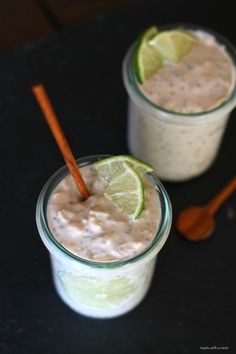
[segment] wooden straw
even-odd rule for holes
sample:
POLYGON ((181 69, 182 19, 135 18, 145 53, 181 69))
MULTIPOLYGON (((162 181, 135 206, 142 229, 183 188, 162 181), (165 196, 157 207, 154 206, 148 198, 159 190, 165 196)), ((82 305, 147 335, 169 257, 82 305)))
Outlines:
POLYGON ((45 118, 56 141, 66 163, 71 174, 80 193, 83 200, 85 200, 89 197, 89 193, 78 167, 71 150, 61 127, 55 113, 51 103, 47 94, 42 84, 39 83, 32 86, 32 90, 35 97, 43 113, 45 118))

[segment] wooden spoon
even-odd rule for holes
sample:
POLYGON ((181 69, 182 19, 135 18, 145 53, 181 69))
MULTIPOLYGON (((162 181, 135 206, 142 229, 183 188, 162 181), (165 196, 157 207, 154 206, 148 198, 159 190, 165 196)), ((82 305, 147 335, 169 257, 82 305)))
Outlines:
POLYGON ((70 172, 79 191, 83 200, 86 200, 89 196, 89 192, 78 167, 69 145, 62 129, 52 105, 44 87, 41 83, 37 83, 32 86, 32 90, 35 97, 41 109, 55 139, 62 154, 70 172))
POLYGON ((200 207, 191 207, 181 212, 178 217, 176 226, 178 231, 186 238, 191 241, 200 241, 205 239, 209 237, 212 233, 214 231, 215 225, 214 215, 227 198, 236 190, 236 175, 230 181, 213 199, 204 206, 200 207))

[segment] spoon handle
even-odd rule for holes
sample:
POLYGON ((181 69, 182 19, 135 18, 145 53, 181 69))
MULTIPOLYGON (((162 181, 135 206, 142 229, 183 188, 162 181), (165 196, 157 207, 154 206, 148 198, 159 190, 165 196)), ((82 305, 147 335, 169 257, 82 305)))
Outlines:
POLYGON ((210 215, 213 215, 219 208, 224 202, 236 189, 236 176, 229 181, 223 189, 219 191, 215 197, 211 200, 210 200, 206 206, 206 208, 210 215))

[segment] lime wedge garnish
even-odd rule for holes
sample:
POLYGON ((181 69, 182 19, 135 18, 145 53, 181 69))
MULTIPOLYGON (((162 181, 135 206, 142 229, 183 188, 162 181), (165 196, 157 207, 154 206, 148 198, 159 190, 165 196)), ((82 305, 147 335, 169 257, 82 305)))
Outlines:
POLYGON ((134 66, 137 79, 142 84, 151 78, 157 71, 161 67, 162 63, 162 58, 159 52, 148 43, 158 32, 157 28, 153 26, 145 31, 141 35, 138 40, 136 46, 134 57, 134 66))
POLYGON ((163 63, 163 61, 167 61, 175 63, 181 61, 184 56, 191 50, 192 46, 197 39, 190 32, 178 29, 164 31, 158 32, 157 28, 153 26, 146 30, 140 37, 137 42, 136 47, 134 54, 134 63, 135 73, 138 81, 142 84, 151 79, 161 67, 163 63))
POLYGON ((121 155, 117 156, 103 159, 99 161, 94 164, 100 175, 109 182, 114 175, 123 168, 123 166, 124 162, 128 162, 131 167, 137 172, 141 174, 145 174, 145 173, 153 171, 153 167, 152 166, 134 158, 130 156, 126 155, 121 155))
POLYGON ((142 181, 138 173, 130 166, 128 162, 124 162, 122 166, 111 179, 106 189, 105 194, 125 213, 129 215, 134 219, 137 219, 141 213, 144 207, 144 190, 142 181))
POLYGON ((120 156, 111 157, 103 159, 95 163, 94 165, 100 175, 109 182, 105 192, 106 195, 111 198, 114 203, 127 214, 129 214, 133 219, 137 219, 144 207, 144 192, 142 180, 140 176, 141 175, 154 170, 152 166, 134 158, 128 155, 118 155, 120 156))
POLYGON ((156 49, 161 55, 165 60, 175 63, 181 61, 184 56, 191 50, 192 46, 196 40, 196 38, 188 32, 180 30, 169 30, 167 31, 159 32, 153 37, 149 40, 149 45, 156 49))

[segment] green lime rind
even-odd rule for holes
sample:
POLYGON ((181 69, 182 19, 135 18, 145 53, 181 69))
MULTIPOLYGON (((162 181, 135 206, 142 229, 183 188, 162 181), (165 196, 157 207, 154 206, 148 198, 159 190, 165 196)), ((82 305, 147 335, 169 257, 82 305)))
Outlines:
POLYGON ((114 175, 120 170, 123 168, 123 164, 124 162, 128 162, 133 169, 138 173, 142 175, 149 172, 151 172, 155 169, 149 164, 145 163, 142 161, 134 158, 128 155, 118 155, 118 156, 106 158, 99 161, 94 164, 95 167, 98 171, 101 176, 109 182, 114 175))
POLYGON ((134 68, 135 72, 138 82, 142 84, 151 78, 157 71, 162 65, 162 58, 158 52, 151 46, 150 46, 149 42, 158 32, 158 30, 154 25, 143 32, 139 37, 136 43, 134 54, 134 68))
POLYGON ((124 213, 129 215, 135 220, 139 217, 144 208, 144 188, 142 180, 139 175, 132 167, 128 162, 123 162, 123 168, 117 171, 117 173, 113 176, 108 185, 104 194, 111 199, 115 205, 117 205, 124 213))

